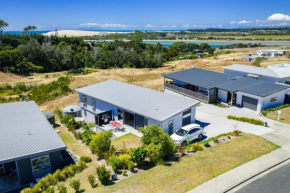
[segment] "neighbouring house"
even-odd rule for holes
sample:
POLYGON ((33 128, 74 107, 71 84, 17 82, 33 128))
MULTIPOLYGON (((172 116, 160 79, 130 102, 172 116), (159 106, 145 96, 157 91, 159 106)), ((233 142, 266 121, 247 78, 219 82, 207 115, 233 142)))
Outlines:
POLYGON ((92 122, 99 126, 107 124, 112 120, 119 121, 123 124, 137 130, 142 127, 156 124, 157 125, 164 129, 164 131, 170 134, 185 125, 195 122, 195 117, 196 107, 200 102, 198 101, 181 97, 175 96, 158 91, 137 86, 112 80, 103 82, 77 89, 75 91, 79 93, 79 102, 82 109, 82 117, 88 122, 92 122))
POLYGON ((196 99, 205 103, 209 103, 222 102, 227 103, 230 105, 234 105, 251 109, 258 112, 262 110, 278 106, 284 104, 285 96, 287 90, 289 86, 277 84, 269 82, 252 79, 250 78, 215 72, 197 68, 192 68, 185 70, 171 73, 163 75, 164 79, 164 92, 170 94, 196 99))
POLYGON ((289 50, 257 50, 256 52, 258 56, 268 56, 272 57, 281 56, 287 55, 287 52, 289 55, 289 50))
POLYGON ((265 68, 238 64, 234 64, 230 66, 223 67, 225 75, 226 74, 230 74, 230 75, 247 77, 259 80, 261 80, 276 83, 289 84, 290 86, 290 67, 286 65, 285 67, 274 66, 272 67, 265 68))
POLYGON ((35 102, 31 101, 32 102, 20 102, 4 104, 0 104, 0 138, 1 136, 0 145, 0 192, 4 192, 30 183, 58 169, 63 167, 63 163, 61 151, 67 148, 47 119, 37 106, 35 102))

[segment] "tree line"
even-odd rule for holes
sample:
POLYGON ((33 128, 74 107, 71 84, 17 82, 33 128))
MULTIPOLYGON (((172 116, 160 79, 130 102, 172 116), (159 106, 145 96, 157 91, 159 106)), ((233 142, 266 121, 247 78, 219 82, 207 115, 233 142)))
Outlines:
POLYGON ((161 67, 164 62, 178 59, 181 56, 186 54, 195 55, 195 49, 202 49, 210 54, 215 51, 207 44, 189 44, 182 42, 177 42, 166 48, 159 43, 155 45, 142 43, 141 32, 135 31, 131 40, 127 42, 119 40, 111 42, 107 42, 89 43, 78 37, 60 37, 56 35, 50 36, 34 33, 35 26, 29 26, 24 29, 23 35, 2 34, 0 40, 0 71, 14 73, 24 75, 33 72, 42 72, 73 71, 88 67, 101 69, 129 67, 136 68, 154 68, 161 67))

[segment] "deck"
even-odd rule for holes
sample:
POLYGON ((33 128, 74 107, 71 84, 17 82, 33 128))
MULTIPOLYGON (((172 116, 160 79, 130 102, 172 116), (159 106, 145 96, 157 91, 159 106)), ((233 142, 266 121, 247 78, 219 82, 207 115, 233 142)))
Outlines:
POLYGON ((195 99, 205 103, 209 103, 210 99, 209 96, 199 93, 195 92, 185 88, 181 87, 171 84, 165 82, 164 84, 164 88, 169 89, 171 90, 187 96, 195 99))

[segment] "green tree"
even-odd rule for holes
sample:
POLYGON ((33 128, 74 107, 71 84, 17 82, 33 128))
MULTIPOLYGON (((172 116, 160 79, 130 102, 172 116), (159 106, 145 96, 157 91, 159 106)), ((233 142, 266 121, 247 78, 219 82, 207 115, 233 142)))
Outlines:
POLYGON ((165 133, 163 129, 156 125, 150 125, 149 127, 143 128, 139 130, 143 133, 143 135, 141 139, 143 146, 147 148, 149 157, 151 162, 155 164, 163 162, 165 158, 173 154, 176 150, 176 146, 173 141, 167 133, 165 133))
POLYGON ((9 26, 8 23, 2 20, 0 20, 0 41, 2 37, 2 34, 5 28, 9 26))
POLYGON ((97 167, 97 172, 98 178, 101 183, 102 185, 103 183, 103 185, 108 183, 110 178, 110 174, 111 176, 109 169, 108 171, 104 165, 97 167))
POLYGON ((23 29, 23 34, 25 35, 29 34, 27 35, 32 35, 33 31, 34 31, 38 28, 35 26, 29 26, 31 25, 28 26, 24 28, 23 29))
POLYGON ((91 151, 93 154, 97 154, 99 157, 103 157, 106 152, 110 149, 111 143, 111 138, 113 135, 111 130, 107 132, 102 132, 94 135, 92 138, 91 143, 90 141, 89 147, 91 151))
POLYGON ((116 173, 117 173, 120 168, 121 164, 120 159, 118 156, 114 155, 109 158, 109 163, 111 166, 115 174, 116 173))
POLYGON ((146 156, 148 152, 147 148, 145 147, 141 147, 143 146, 139 147, 138 147, 130 152, 131 160, 137 164, 139 165, 144 163, 145 161, 146 156))

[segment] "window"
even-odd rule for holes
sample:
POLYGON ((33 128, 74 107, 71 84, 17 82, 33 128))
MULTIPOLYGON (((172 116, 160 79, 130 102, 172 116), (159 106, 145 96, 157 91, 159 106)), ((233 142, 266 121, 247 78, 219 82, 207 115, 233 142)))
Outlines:
POLYGON ((290 81, 285 81, 285 85, 286 84, 290 85, 290 81))
POLYGON ((0 176, 4 175, 4 169, 3 164, 0 164, 0 176))
POLYGON ((148 127, 148 118, 144 117, 144 127, 148 127))
POLYGON ((274 102, 277 101, 277 97, 274 97, 270 99, 270 102, 274 102))
POLYGON ((194 129, 193 129, 188 132, 188 134, 192 134, 200 130, 201 129, 196 129, 198 128, 194 129))
POLYGON ((173 133, 173 120, 172 120, 168 122, 169 131, 169 135, 172 135, 173 133))
POLYGON ((184 111, 183 114, 182 126, 183 126, 187 125, 191 123, 191 109, 184 111))
POLYGON ((92 107, 94 112, 96 109, 95 104, 95 100, 96 99, 92 98, 92 107))
POLYGON ((45 156, 38 157, 33 159, 31 159, 32 164, 32 168, 34 174, 35 173, 50 169, 50 162, 49 155, 45 155, 45 156))
POLYGON ((84 107, 87 107, 87 100, 85 95, 82 95, 82 102, 84 107))

